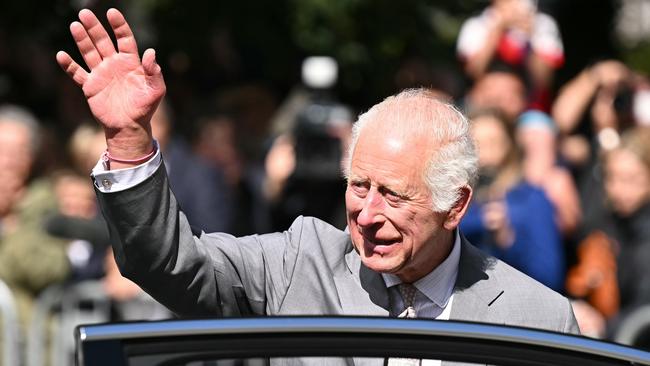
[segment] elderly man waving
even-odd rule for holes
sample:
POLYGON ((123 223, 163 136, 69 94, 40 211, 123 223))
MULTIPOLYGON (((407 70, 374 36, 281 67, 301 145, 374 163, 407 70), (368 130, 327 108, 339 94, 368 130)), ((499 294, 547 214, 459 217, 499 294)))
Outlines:
POLYGON ((301 314, 412 316, 443 319, 457 319, 532 327, 564 332, 577 332, 577 326, 568 300, 501 262, 478 251, 456 230, 472 196, 471 183, 476 173, 476 158, 466 119, 456 108, 431 96, 426 90, 408 90, 384 100, 359 117, 355 126, 346 171, 348 184, 346 196, 348 231, 339 230, 313 217, 298 217, 285 232, 237 238, 223 233, 206 233, 193 230, 170 189, 162 157, 151 134, 150 119, 165 92, 165 84, 153 50, 147 49, 140 60, 135 39, 121 12, 111 8, 106 15, 117 40, 117 50, 93 12, 82 10, 70 29, 89 71, 81 67, 64 51, 57 54, 58 63, 83 90, 93 114, 105 130, 108 148, 92 173, 103 213, 108 222, 120 271, 181 316, 219 316, 301 314))

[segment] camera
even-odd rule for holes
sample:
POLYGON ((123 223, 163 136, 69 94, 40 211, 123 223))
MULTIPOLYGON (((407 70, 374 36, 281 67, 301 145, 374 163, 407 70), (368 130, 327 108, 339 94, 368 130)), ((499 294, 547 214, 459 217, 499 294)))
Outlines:
POLYGON ((299 113, 292 133, 295 141, 296 167, 294 174, 295 178, 311 180, 338 180, 341 176, 341 163, 344 152, 340 135, 336 132, 346 127, 351 119, 351 113, 345 106, 329 101, 315 100, 299 113))

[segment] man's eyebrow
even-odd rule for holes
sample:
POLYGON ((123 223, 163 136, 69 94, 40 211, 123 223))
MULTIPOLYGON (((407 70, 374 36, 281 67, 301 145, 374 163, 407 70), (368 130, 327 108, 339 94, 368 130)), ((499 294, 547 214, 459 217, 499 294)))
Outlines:
POLYGON ((349 181, 354 182, 363 182, 368 181, 368 178, 357 176, 350 176, 348 179, 349 181))

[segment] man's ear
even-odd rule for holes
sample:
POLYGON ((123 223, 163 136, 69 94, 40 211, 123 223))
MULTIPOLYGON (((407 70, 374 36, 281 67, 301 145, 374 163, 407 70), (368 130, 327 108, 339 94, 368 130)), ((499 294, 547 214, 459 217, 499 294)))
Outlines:
POLYGON ((465 186, 460 188, 460 195, 458 199, 454 205, 448 213, 443 224, 444 228, 448 230, 454 230, 458 226, 468 207, 473 193, 473 189, 469 186, 465 186))

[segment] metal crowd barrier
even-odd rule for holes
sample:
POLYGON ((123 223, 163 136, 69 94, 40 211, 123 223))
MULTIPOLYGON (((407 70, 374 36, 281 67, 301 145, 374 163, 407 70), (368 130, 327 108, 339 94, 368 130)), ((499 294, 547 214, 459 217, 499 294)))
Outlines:
POLYGON ((102 281, 86 281, 75 284, 61 285, 54 285, 44 290, 37 300, 33 310, 32 319, 28 329, 26 354, 27 366, 68 366, 74 363, 74 349, 75 345, 74 334, 75 327, 82 324, 92 324, 109 322, 111 318, 111 310, 123 313, 125 320, 149 320, 169 318, 171 313, 145 293, 129 302, 118 304, 114 304, 105 292, 102 281))
POLYGON ((14 298, 9 288, 4 282, 0 280, 0 322, 2 325, 2 338, 0 338, 0 343, 2 346, 2 365, 9 366, 20 365, 20 336, 16 306, 14 298))
POLYGON ((86 324, 107 322, 110 317, 110 301, 104 292, 100 282, 94 281, 90 281, 69 285, 53 285, 44 290, 36 301, 28 331, 27 348, 26 352, 27 366, 65 366, 72 364, 74 347, 74 327, 80 324, 86 324))
POLYGON ((646 305, 642 305, 625 316, 621 322, 614 336, 614 341, 623 344, 646 349, 650 349, 650 304, 646 305))

